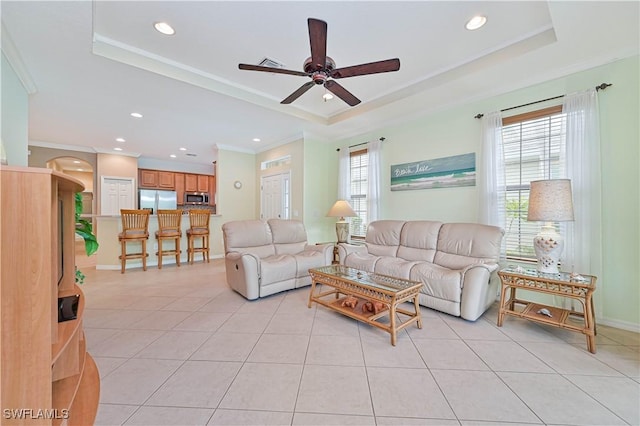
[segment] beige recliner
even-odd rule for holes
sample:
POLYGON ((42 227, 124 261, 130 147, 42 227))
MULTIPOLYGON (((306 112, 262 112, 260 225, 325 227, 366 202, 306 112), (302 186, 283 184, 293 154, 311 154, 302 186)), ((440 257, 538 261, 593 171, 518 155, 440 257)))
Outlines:
POLYGON ((226 222, 222 227, 225 251, 225 264, 227 281, 231 288, 250 300, 311 284, 309 269, 331 264, 333 257, 333 244, 308 245, 306 232, 303 222, 295 220, 271 219, 267 221, 259 220, 249 220, 226 222))

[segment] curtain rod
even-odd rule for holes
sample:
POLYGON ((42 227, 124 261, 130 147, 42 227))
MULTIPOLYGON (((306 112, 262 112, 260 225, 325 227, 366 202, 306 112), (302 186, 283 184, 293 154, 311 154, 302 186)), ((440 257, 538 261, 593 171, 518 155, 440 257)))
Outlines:
MULTIPOLYGON (((364 142, 357 144, 351 145, 347 148, 352 148, 354 147, 368 144, 370 142, 364 142)), ((382 142, 387 139, 385 137, 381 137, 378 139, 382 142)), ((337 148, 336 151, 340 151, 340 148, 337 148)))
MULTIPOLYGON (((500 110, 501 112, 508 111, 514 109, 532 105, 544 102, 561 98, 566 95, 559 95, 554 97, 553 97, 528 103, 520 105, 507 108, 500 110)), ((595 87, 596 91, 604 90, 613 84, 603 83, 595 87)), ((485 114, 480 113, 473 117, 480 120, 485 114)))

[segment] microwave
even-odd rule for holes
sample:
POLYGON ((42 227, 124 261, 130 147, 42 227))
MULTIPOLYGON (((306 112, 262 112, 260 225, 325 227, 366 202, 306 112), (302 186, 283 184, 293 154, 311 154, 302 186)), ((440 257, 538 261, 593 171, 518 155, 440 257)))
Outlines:
POLYGON ((189 205, 209 205, 209 194, 202 192, 185 192, 184 197, 184 204, 189 205))

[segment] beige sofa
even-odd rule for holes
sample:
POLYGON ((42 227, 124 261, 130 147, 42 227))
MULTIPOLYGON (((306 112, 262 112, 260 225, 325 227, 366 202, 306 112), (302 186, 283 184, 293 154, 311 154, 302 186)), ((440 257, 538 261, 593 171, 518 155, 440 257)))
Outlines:
POLYGON ((459 223, 444 223, 433 221, 414 221, 383 220, 372 222, 368 227, 364 245, 339 244, 338 249, 341 264, 359 269, 421 282, 423 286, 418 300, 421 305, 472 321, 480 317, 496 299, 499 286, 497 274, 501 242, 504 233, 501 228, 479 224, 459 223))
POLYGON ((225 253, 225 264, 227 281, 231 288, 250 300, 287 290, 310 285, 309 269, 332 264, 333 256, 333 244, 308 245, 305 227, 301 221, 276 219, 271 219, 267 221, 257 220, 233 221, 222 225, 225 253))

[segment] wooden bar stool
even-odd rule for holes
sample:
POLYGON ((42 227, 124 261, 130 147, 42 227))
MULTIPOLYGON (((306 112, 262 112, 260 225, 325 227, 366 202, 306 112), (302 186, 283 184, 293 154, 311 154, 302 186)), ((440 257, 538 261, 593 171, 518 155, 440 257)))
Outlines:
POLYGON ((146 259, 148 255, 146 249, 146 243, 149 237, 148 228, 150 210, 133 210, 121 209, 122 228, 122 232, 118 234, 118 238, 121 245, 121 254, 119 258, 121 261, 121 273, 125 273, 126 260, 142 258, 143 270, 146 271, 146 259), (141 251, 134 253, 127 253, 125 245, 129 242, 141 242, 141 251))
POLYGON ((189 210, 190 227, 187 231, 188 247, 188 262, 193 265, 195 253, 199 252, 203 254, 203 262, 206 260, 209 264, 209 226, 210 214, 209 210, 203 209, 189 210), (196 248, 194 242, 196 238, 201 238, 201 246, 196 248))
POLYGON ((181 252, 180 247, 180 240, 182 235, 181 228, 182 210, 159 210, 157 211, 158 225, 159 230, 155 233, 158 244, 158 251, 156 254, 158 257, 158 269, 162 269, 162 256, 171 255, 175 256, 177 266, 180 267, 180 256, 181 252), (175 248, 170 250, 163 250, 163 242, 166 240, 174 240, 175 248))

